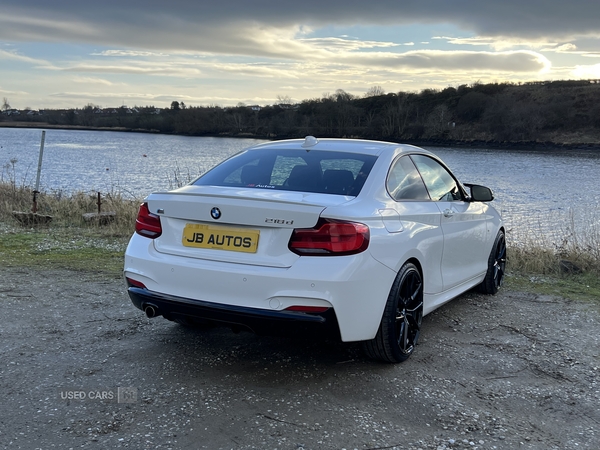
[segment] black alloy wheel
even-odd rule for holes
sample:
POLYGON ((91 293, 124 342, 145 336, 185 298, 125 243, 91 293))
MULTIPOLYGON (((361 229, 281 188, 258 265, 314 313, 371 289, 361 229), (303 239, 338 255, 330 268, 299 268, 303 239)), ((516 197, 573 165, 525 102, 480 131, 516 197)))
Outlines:
POLYGON ((423 286, 422 277, 417 267, 411 263, 407 263, 401 268, 391 289, 377 334, 373 340, 365 342, 364 347, 367 354, 371 358, 393 363, 405 361, 414 351, 419 338, 423 314, 423 286))
POLYGON ((498 292, 504 279, 506 265, 507 251, 506 242, 504 232, 500 230, 496 238, 489 257, 488 260, 488 267, 485 278, 480 285, 480 291, 486 294, 493 295, 498 292))

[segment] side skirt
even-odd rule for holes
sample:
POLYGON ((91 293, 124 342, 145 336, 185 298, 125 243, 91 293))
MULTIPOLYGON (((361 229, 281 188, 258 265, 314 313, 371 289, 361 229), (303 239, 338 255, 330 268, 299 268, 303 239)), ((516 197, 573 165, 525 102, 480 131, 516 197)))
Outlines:
POLYGON ((482 273, 453 288, 437 294, 430 294, 424 293, 424 306, 423 315, 425 315, 440 307, 451 300, 473 288, 481 283, 485 276, 485 272, 482 273))

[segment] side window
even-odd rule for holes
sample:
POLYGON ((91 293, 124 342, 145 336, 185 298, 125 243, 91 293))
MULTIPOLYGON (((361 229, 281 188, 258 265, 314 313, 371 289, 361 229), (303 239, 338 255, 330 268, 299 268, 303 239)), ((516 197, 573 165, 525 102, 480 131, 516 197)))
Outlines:
POLYGON ((435 160, 427 156, 421 155, 411 155, 411 158, 415 164, 423 179, 431 197, 435 201, 453 201, 462 200, 462 194, 455 180, 449 172, 439 163, 435 160))
POLYGON ((407 155, 398 159, 393 166, 388 175, 386 186, 392 198, 397 201, 406 200, 430 200, 427 190, 420 175, 412 161, 407 155))

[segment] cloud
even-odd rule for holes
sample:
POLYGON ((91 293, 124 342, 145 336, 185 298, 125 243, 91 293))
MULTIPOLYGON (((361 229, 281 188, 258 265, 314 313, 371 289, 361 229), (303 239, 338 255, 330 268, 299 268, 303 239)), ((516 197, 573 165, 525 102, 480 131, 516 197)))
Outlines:
POLYGON ((585 65, 600 56, 600 27, 596 24, 600 13, 600 2, 543 0, 488 2, 469 0, 425 0, 418 2, 378 0, 368 3, 356 0, 254 0, 227 0, 208 2, 141 0, 89 2, 70 0, 12 0, 0 8, 0 51, 0 77, 4 89, 28 92, 26 103, 39 102, 52 93, 54 104, 77 104, 76 99, 94 96, 109 104, 124 97, 159 102, 180 98, 187 103, 262 103, 272 103, 275 95, 289 89, 290 96, 300 99, 341 88, 350 91, 364 91, 368 86, 381 85, 388 92, 446 86, 482 81, 525 81, 577 74, 595 74, 595 66, 585 65), (161 93, 164 97, 137 95, 134 91, 161 93))
POLYGON ((576 51, 577 50, 577 46, 571 43, 567 43, 567 44, 560 45, 552 50, 558 53, 572 53, 576 51))
POLYGON ((600 79, 600 64, 596 64, 594 65, 580 65, 576 66, 572 73, 575 77, 580 78, 596 79, 600 79))
POLYGON ((113 86, 115 83, 110 82, 109 80, 93 77, 85 77, 77 76, 72 78, 73 82, 80 83, 88 85, 94 85, 113 86))
POLYGON ((551 65, 548 59, 538 53, 531 51, 487 52, 459 51, 420 50, 422 51, 412 51, 396 55, 380 55, 369 53, 346 58, 352 60, 364 63, 367 61, 372 64, 392 68, 416 69, 425 70, 431 69, 472 71, 481 70, 490 70, 504 72, 540 72, 548 69, 551 65))
POLYGON ((154 75, 178 77, 195 77, 201 74, 200 69, 188 67, 187 68, 175 65, 163 64, 164 65, 150 64, 139 64, 135 65, 127 64, 117 65, 84 63, 67 67, 59 70, 70 72, 80 72, 116 74, 145 75, 154 75))
POLYGON ((0 88, 0 94, 6 95, 4 94, 11 95, 27 95, 27 92, 23 91, 7 90, 0 88))
POLYGON ((101 2, 83 2, 79 0, 30 0, 3 6, 0 15, 0 39, 15 41, 83 42, 140 49, 167 50, 181 49, 222 52, 233 54, 262 54, 261 50, 277 55, 277 39, 289 44, 290 36, 327 25, 363 25, 452 24, 478 36, 514 38, 524 40, 568 40, 574 36, 599 36, 600 3, 587 0, 574 0, 568 3, 561 0, 505 0, 501 2, 483 2, 474 0, 403 2, 393 0, 375 1, 367 4, 354 0, 305 0, 301 2, 278 0, 225 0, 217 2, 192 2, 185 0, 172 0, 168 2, 156 0, 105 0, 101 2))
POLYGON ((60 64, 60 70, 81 73, 147 75, 186 78, 201 77, 207 69, 191 62, 191 57, 219 63, 210 67, 210 71, 241 72, 240 64, 246 65, 244 71, 259 76, 302 77, 291 72, 288 66, 277 66, 280 62, 297 63, 305 67, 313 62, 328 66, 337 64, 368 69, 372 66, 393 71, 416 69, 460 70, 464 71, 541 72, 551 67, 549 61, 539 53, 524 48, 560 52, 572 51, 577 44, 552 38, 559 36, 600 34, 595 18, 600 16, 600 3, 575 0, 567 6, 556 0, 487 2, 434 0, 415 3, 391 1, 376 1, 366 5, 355 0, 306 0, 302 2, 229 0, 197 3, 184 0, 173 0, 167 3, 156 0, 105 1, 100 4, 68 0, 31 0, 2 8, 0 12, 0 39, 85 42, 114 48, 95 52, 89 56, 107 59, 60 64), (450 23, 475 33, 475 37, 437 37, 453 45, 485 47, 496 51, 402 51, 415 43, 355 39, 347 37, 309 37, 314 30, 324 25, 365 24, 410 24, 415 22, 450 23), (258 58, 262 65, 250 65, 242 58, 258 58), (237 65, 221 59, 228 56, 238 58, 237 65), (179 61, 161 61, 168 57, 179 61))
MULTIPOLYGON (((375 69, 402 72, 409 72, 415 70, 435 70, 444 71, 459 70, 464 72, 475 71, 524 72, 541 72, 549 69, 551 65, 550 61, 540 53, 525 50, 501 52, 471 51, 414 50, 401 53, 381 52, 363 52, 339 51, 322 53, 314 52, 312 58, 306 61, 299 61, 294 64, 279 64, 278 76, 288 71, 295 71, 306 75, 310 70, 330 72, 336 70, 340 72, 358 70, 362 72, 375 69)), ((249 71, 273 71, 274 65, 250 67, 249 71)), ((238 64, 212 65, 216 67, 228 67, 228 70, 237 70, 238 64)), ((249 66, 244 63, 243 67, 249 66)))
POLYGON ((305 39, 299 39, 298 42, 306 44, 313 47, 326 49, 330 51, 352 51, 365 49, 382 48, 398 47, 402 45, 411 45, 409 44, 399 44, 392 42, 370 41, 355 39, 329 38, 307 38, 305 39))
POLYGON ((169 55, 165 53, 160 53, 145 51, 125 50, 121 49, 117 50, 112 50, 105 50, 101 52, 91 53, 92 56, 97 56, 120 57, 142 57, 165 56, 169 55))
POLYGON ((473 37, 459 37, 438 36, 431 38, 438 41, 444 41, 449 44, 460 46, 474 46, 487 47, 499 51, 503 51, 508 49, 525 48, 537 49, 541 51, 551 51, 564 53, 572 51, 578 47, 572 43, 566 43, 560 44, 553 41, 543 40, 526 40, 515 38, 502 38, 475 36, 473 37))
POLYGON ((0 60, 8 60, 21 62, 31 64, 37 66, 50 67, 53 65, 47 61, 40 59, 33 58, 21 55, 13 51, 0 50, 0 60))
POLYGON ((272 51, 286 56, 278 59, 266 57, 251 60, 242 58, 230 59, 192 52, 177 52, 166 58, 160 53, 142 52, 114 49, 92 53, 92 59, 75 62, 56 63, 47 67, 54 71, 78 73, 83 77, 87 74, 99 75, 90 77, 90 81, 97 84, 101 80, 105 83, 111 83, 102 75, 153 76, 195 79, 233 77, 249 79, 305 79, 309 77, 330 78, 334 76, 355 76, 364 78, 366 72, 382 71, 387 72, 386 79, 396 74, 406 74, 412 71, 450 71, 457 70, 463 73, 473 72, 538 73, 548 70, 551 65, 550 61, 540 53, 528 50, 520 50, 499 52, 456 50, 452 51, 434 50, 416 50, 404 51, 392 42, 364 41, 356 39, 331 38, 327 39, 300 39, 292 49, 282 47, 272 51))
POLYGON ((229 63, 209 63, 204 70, 214 72, 220 72, 226 74, 232 74, 236 76, 285 79, 286 78, 297 79, 303 74, 307 74, 310 70, 310 66, 304 66, 300 64, 287 64, 283 63, 275 64, 267 64, 229 63))

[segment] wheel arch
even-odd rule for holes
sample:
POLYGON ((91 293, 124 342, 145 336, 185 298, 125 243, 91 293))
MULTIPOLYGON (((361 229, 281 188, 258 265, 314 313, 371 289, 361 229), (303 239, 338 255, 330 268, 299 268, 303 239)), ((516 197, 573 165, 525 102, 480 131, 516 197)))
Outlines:
POLYGON ((408 263, 411 263, 415 265, 420 273, 423 284, 423 289, 425 285, 425 274, 422 266, 420 260, 416 257, 413 256, 406 260, 400 267, 401 268, 408 263))
POLYGON ((363 347, 367 355, 371 358, 386 362, 393 363, 401 362, 407 359, 413 352, 419 337, 423 312, 423 286, 422 267, 418 259, 411 257, 404 261, 396 276, 388 297, 377 333, 374 338, 363 342, 363 347))

